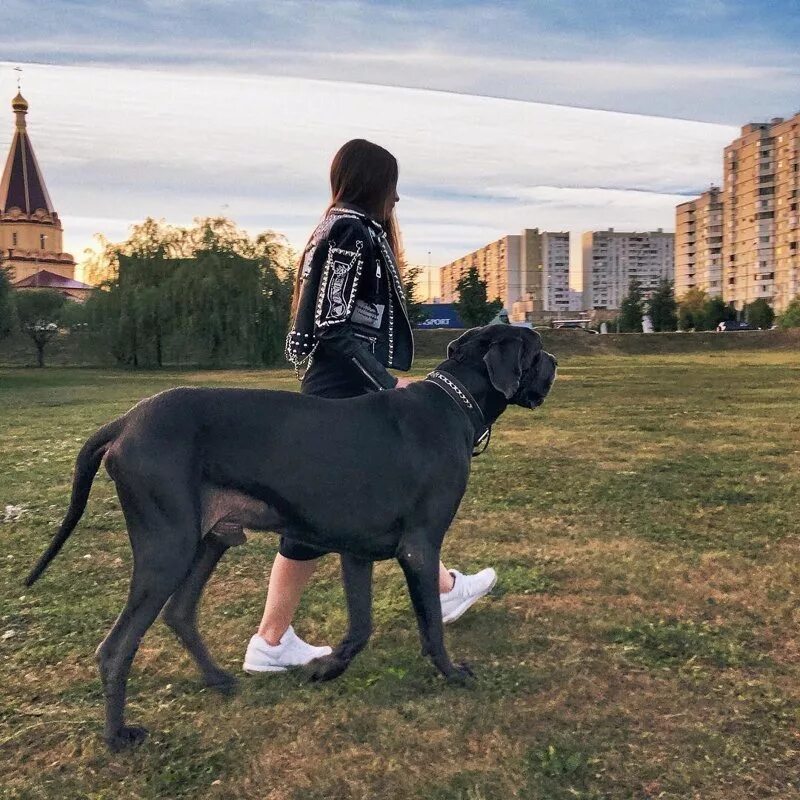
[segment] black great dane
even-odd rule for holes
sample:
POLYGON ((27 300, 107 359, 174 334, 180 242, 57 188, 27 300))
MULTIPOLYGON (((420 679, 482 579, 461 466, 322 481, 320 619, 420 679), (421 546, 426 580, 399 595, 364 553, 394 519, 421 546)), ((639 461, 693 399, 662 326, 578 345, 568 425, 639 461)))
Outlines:
POLYGON ((491 425, 510 404, 534 409, 543 402, 556 376, 556 359, 544 351, 537 332, 502 324, 471 329, 448 346, 447 359, 425 379, 404 389, 383 391, 351 399, 334 400, 282 391, 235 389, 175 388, 146 399, 90 437, 77 456, 70 506, 61 527, 25 582, 32 585, 64 544, 85 509, 92 482, 103 459, 117 489, 133 551, 133 571, 126 605, 96 653, 106 701, 105 741, 115 751, 143 740, 147 730, 123 724, 127 677, 140 641, 160 613, 197 662, 207 685, 230 692, 236 679, 214 663, 198 631, 196 611, 205 584, 227 547, 244 542, 243 528, 271 531, 340 554, 349 619, 348 631, 333 653, 311 663, 311 678, 324 681, 342 674, 371 634, 372 563, 396 557, 404 572, 417 619, 423 650, 447 679, 462 680, 471 673, 467 665, 454 665, 445 649, 437 578, 441 544, 466 489, 474 446, 486 441, 491 425))

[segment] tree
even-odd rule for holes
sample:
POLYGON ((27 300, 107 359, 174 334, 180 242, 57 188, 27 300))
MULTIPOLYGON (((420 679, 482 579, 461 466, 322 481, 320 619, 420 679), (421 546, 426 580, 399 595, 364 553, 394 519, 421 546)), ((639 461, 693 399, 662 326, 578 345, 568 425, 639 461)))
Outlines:
POLYGON ((706 306, 708 298, 704 290, 693 288, 688 290, 679 301, 678 316, 678 324, 680 329, 685 331, 690 330, 702 331, 707 329, 706 306))
POLYGON ((422 308, 423 304, 417 297, 418 285, 419 277, 422 271, 421 267, 406 267, 403 273, 403 287, 406 298, 406 309, 410 322, 414 325, 418 324, 424 321, 428 318, 427 312, 422 308))
POLYGON ((775 318, 775 314, 772 308, 764 298, 759 298, 754 301, 745 307, 745 317, 748 323, 757 328, 765 330, 771 328, 775 318))
POLYGON ((789 303, 783 314, 778 317, 777 324, 782 328, 795 328, 800 327, 800 295, 789 303))
POLYGON ((649 303, 649 314, 655 331, 659 332, 670 331, 675 331, 677 327, 677 304, 675 299, 673 283, 666 279, 661 281, 651 297, 649 303))
POLYGON ((619 328, 620 332, 642 332, 642 316, 644 312, 644 302, 640 282, 636 279, 631 279, 629 286, 627 295, 624 297, 620 306, 619 323, 619 328))
POLYGON ((0 340, 12 332, 15 326, 15 317, 11 283, 9 271, 0 264, 0 340))
POLYGON ((459 280, 456 288, 460 298, 454 305, 461 319, 470 327, 485 325, 495 317, 502 307, 502 301, 498 299, 487 301, 487 283, 480 280, 477 268, 473 266, 466 275, 459 280))
POLYGON ((32 338, 37 350, 37 366, 44 367, 44 351, 46 346, 57 335, 61 312, 66 301, 65 297, 57 291, 41 289, 18 291, 15 300, 16 310, 21 330, 32 338))
POLYGON ((66 301, 59 316, 59 324, 62 329, 67 329, 71 332, 83 330, 88 327, 89 318, 86 303, 66 301))
POLYGON ((102 333, 117 361, 127 366, 163 366, 168 351, 179 360, 217 366, 228 363, 271 364, 281 359, 291 303, 294 255, 283 238, 267 230, 253 239, 225 217, 196 219, 193 228, 170 227, 163 222, 149 219, 134 227, 128 241, 108 246, 100 261, 107 265, 104 291, 96 292, 87 302, 90 326, 102 333))
POLYGON ((717 326, 722 322, 736 319, 736 309, 729 304, 726 304, 720 296, 715 296, 707 299, 704 310, 704 327, 708 330, 716 330, 717 326))

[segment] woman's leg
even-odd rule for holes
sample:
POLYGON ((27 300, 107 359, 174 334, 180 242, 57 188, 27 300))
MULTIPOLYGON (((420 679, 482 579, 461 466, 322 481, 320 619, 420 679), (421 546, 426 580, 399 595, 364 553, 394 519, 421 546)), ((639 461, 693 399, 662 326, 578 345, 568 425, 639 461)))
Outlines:
POLYGON ((317 559, 303 560, 294 560, 286 557, 279 553, 275 559, 270 573, 267 596, 263 616, 257 633, 271 646, 277 646, 288 628, 299 605, 303 592, 317 565, 317 559))
POLYGON ((491 591, 497 580, 495 569, 486 568, 474 574, 465 575, 456 570, 448 570, 440 561, 439 570, 439 589, 443 620, 445 624, 453 622, 459 618, 476 602, 491 591))
POLYGON ((440 594, 445 594, 451 591, 454 585, 455 579, 454 575, 446 568, 444 564, 440 560, 439 567, 439 590, 440 594))
POLYGON ((279 672, 306 664, 331 653, 330 646, 312 646, 298 637, 291 626, 292 619, 298 607, 303 591, 315 569, 318 558, 325 553, 302 545, 281 541, 281 553, 277 554, 270 573, 266 604, 258 632, 251 637, 246 650, 243 666, 244 671, 251 674, 279 672))
MULTIPOLYGON (((279 553, 276 557, 270 574, 267 597, 261 622, 257 633, 270 645, 277 646, 292 621, 300 602, 304 590, 316 568, 317 559, 307 560, 296 560, 287 558, 279 553)), ((439 594, 447 594, 454 588, 456 576, 440 561, 439 570, 439 594)))

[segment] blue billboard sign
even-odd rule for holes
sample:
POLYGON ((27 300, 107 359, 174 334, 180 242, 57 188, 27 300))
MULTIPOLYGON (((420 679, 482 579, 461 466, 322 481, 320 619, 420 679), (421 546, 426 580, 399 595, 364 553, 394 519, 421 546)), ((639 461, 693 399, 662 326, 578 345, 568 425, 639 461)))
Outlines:
POLYGON ((426 319, 415 324, 415 328, 465 328, 464 324, 458 315, 453 303, 435 303, 433 304, 422 304, 421 308, 426 315, 426 319))

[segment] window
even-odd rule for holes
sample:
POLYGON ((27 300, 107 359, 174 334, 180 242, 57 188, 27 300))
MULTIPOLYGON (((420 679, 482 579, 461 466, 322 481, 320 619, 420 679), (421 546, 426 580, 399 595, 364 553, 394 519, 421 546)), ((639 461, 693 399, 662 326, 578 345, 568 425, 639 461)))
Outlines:
POLYGON ((44 250, 45 248, 47 236, 44 234, 40 234, 40 249, 44 250))
POLYGON ((12 233, 12 246, 16 247, 18 243, 18 235, 16 231, 15 231, 13 232, 12 233))

